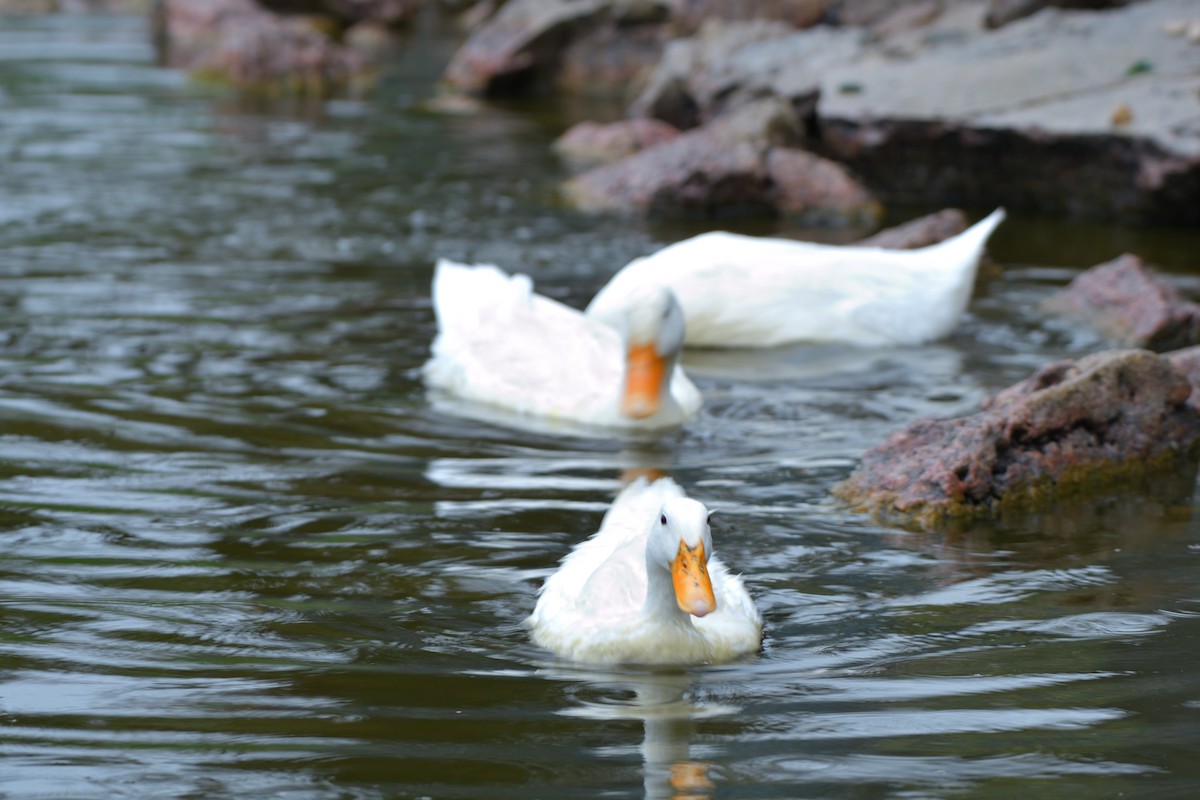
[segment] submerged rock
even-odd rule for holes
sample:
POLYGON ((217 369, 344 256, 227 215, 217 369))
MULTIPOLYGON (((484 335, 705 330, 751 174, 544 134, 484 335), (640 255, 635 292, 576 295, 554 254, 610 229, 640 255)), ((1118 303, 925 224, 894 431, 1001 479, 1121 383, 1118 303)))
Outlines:
POLYGON ((1038 506, 1071 493, 1083 493, 1192 458, 1200 451, 1200 417, 1188 402, 1193 385, 1168 359, 1144 350, 1113 350, 1047 365, 1029 378, 990 398, 981 412, 964 418, 914 421, 863 456, 860 467, 832 491, 854 507, 883 516, 928 525, 944 519, 990 515, 1009 507, 1038 506))
POLYGON ((1137 255, 1125 254, 1116 259, 1093 267, 1077 276, 1068 286, 1047 300, 1044 306, 1046 310, 1081 319, 1112 339, 1125 345, 1145 348, 1161 352, 1200 343, 1200 305, 1184 299, 1177 289, 1147 267, 1137 255))

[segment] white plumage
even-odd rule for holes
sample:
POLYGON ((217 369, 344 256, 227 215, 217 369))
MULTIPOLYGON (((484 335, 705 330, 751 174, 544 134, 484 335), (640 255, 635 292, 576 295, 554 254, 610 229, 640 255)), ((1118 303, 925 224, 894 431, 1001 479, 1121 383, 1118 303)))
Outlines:
POLYGON ((679 425, 701 408, 701 395, 676 362, 683 339, 683 315, 671 293, 659 287, 632 294, 626 308, 614 316, 614 328, 589 319, 576 310, 533 292, 532 281, 525 275, 509 276, 493 265, 469 266, 442 259, 436 264, 432 298, 439 328, 430 359, 423 368, 427 385, 457 397, 549 421, 564 420, 585 425, 629 429, 660 429, 679 425), (663 361, 656 410, 639 407, 632 416, 623 394, 630 372, 627 346, 636 343, 653 352, 663 361))
POLYGON ((970 300, 980 256, 988 237, 1006 215, 1001 208, 959 235, 932 246, 913 250, 831 245, 713 232, 693 237, 631 262, 608 281, 586 309, 588 316, 614 326, 629 299, 648 283, 670 286, 685 311, 687 345, 710 347, 768 347, 796 341, 839 342, 868 346, 921 344, 941 338, 953 331, 970 300))
POLYGON ((661 478, 651 484, 641 477, 622 490, 603 519, 599 531, 565 557, 559 570, 545 581, 528 622, 534 642, 566 659, 595 663, 691 664, 722 661, 758 650, 761 640, 761 617, 739 577, 730 572, 713 553, 707 510, 701 502, 689 498, 673 479, 661 478), (712 586, 708 599, 682 594, 704 570, 712 586), (677 562, 696 548, 707 557, 706 570, 681 569, 677 562))

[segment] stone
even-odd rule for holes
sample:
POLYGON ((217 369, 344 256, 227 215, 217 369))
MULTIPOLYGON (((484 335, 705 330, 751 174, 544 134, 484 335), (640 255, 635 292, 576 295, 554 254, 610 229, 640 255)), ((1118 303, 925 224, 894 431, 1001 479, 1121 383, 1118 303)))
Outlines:
POLYGON ((1193 387, 1187 403, 1198 412, 1200 412, 1200 345, 1197 345, 1169 352, 1163 354, 1177 371, 1184 375, 1193 387))
POLYGON ((1064 289, 1047 299, 1043 307, 1049 312, 1070 316, 1084 321, 1118 343, 1162 352, 1200 343, 1200 306, 1183 298, 1177 289, 1147 267, 1138 256, 1125 254, 1113 260, 1093 267, 1077 276, 1064 289))
POLYGON ((630 119, 610 123, 582 122, 574 125, 555 141, 553 147, 556 153, 573 168, 585 168, 613 162, 647 148, 678 137, 680 133, 678 129, 661 121, 649 119, 630 119))
POLYGON ((229 83, 244 90, 274 94, 321 96, 337 91, 361 88, 374 75, 369 62, 362 54, 336 43, 305 18, 279 16, 261 8, 250 0, 160 0, 152 20, 161 59, 170 66, 187 70, 197 77, 229 83))
POLYGON ((875 199, 842 168, 813 155, 789 148, 797 136, 798 122, 789 108, 775 101, 767 100, 746 106, 708 124, 616 162, 589 170, 563 184, 567 201, 581 210, 649 213, 658 215, 711 217, 752 210, 761 213, 793 214, 825 223, 835 219, 850 225, 877 219, 880 209, 875 199))
POLYGON ((410 22, 421 7, 421 0, 254 0, 257 4, 268 10, 279 14, 296 15, 322 15, 336 19, 343 27, 359 23, 372 23, 390 27, 399 27, 410 22))
POLYGON ((1048 10, 990 32, 946 28, 893 38, 822 73, 815 114, 821 142, 814 149, 851 167, 883 201, 892 204, 941 205, 948 202, 1034 210, 1038 213, 1181 224, 1200 224, 1200 126, 1194 113, 1196 85, 1200 77, 1200 49, 1161 30, 1167 21, 1186 15, 1190 0, 1153 0, 1102 12, 1048 10), (1124 123, 1113 126, 1113 111, 1123 103, 1133 111, 1124 123))
POLYGON ((864 37, 862 31, 825 28, 797 31, 777 21, 760 20, 745 22, 709 21, 693 37, 669 43, 659 64, 649 76, 643 89, 630 105, 630 115, 659 118, 683 129, 691 128, 762 97, 775 97, 793 106, 802 120, 815 108, 823 70, 858 53, 864 37))
POLYGON ((473 32, 452 58, 442 76, 443 82, 452 89, 479 94, 499 94, 512 91, 515 86, 553 82, 553 75, 567 46, 579 36, 579 32, 609 8, 609 0, 509 0, 499 11, 473 32))
POLYGON ((829 0, 673 0, 672 27, 677 34, 685 35, 693 33, 712 20, 735 21, 762 20, 779 22, 791 28, 807 28, 822 22, 826 16, 829 0))
POLYGON ((1115 7, 1127 4, 1133 0, 989 0, 984 20, 986 27, 997 28, 1019 19, 1029 16, 1046 8, 1052 7, 1082 9, 1102 9, 1115 7))
POLYGON ((776 147, 767 152, 765 165, 770 186, 770 197, 775 210, 781 215, 802 220, 809 225, 832 227, 867 224, 876 220, 882 215, 882 208, 868 190, 851 175, 846 168, 839 164, 799 148, 776 147))
POLYGON ((869 246, 896 249, 916 249, 938 243, 965 231, 969 226, 969 220, 963 211, 951 208, 942 210, 878 232, 855 243, 858 246, 869 246))
POLYGON ((1029 378, 987 400, 981 413, 954 419, 922 419, 911 423, 865 454, 858 469, 832 490, 835 495, 855 508, 897 521, 932 527, 952 519, 991 516, 1008 509, 1038 507, 1072 494, 1091 494, 1108 486, 1193 461, 1200 450, 1200 417, 1188 402, 1193 387, 1168 359, 1145 350, 1111 350, 1045 366, 1029 378))

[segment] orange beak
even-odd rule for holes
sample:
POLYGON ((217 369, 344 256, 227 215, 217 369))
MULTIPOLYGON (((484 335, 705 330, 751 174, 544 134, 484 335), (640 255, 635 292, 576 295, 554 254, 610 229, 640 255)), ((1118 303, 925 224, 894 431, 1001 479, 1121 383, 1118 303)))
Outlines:
POLYGON ((656 351, 653 344, 630 346, 627 352, 627 359, 624 391, 621 404, 621 410, 625 415, 634 419, 641 419, 651 416, 659 410, 662 404, 661 393, 667 363, 656 351))
POLYGON ((702 618, 716 609, 716 602, 707 568, 703 542, 699 543, 694 547, 688 547, 682 540, 677 555, 671 566, 674 589, 678 607, 686 613, 702 618))

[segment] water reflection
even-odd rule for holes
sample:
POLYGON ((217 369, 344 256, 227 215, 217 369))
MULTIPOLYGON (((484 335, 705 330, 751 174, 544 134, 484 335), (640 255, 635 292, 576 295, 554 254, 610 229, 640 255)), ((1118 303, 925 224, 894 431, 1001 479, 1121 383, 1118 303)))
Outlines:
POLYGON ((561 711, 564 715, 595 720, 640 720, 643 726, 641 747, 644 795, 649 800, 687 800, 709 798, 717 788, 709 763, 695 758, 692 752, 692 741, 695 735, 695 720, 737 714, 740 709, 734 706, 698 703, 689 698, 693 680, 686 672, 592 672, 561 669, 543 669, 539 674, 548 679, 583 683, 585 697, 577 698, 577 704, 561 711))

